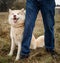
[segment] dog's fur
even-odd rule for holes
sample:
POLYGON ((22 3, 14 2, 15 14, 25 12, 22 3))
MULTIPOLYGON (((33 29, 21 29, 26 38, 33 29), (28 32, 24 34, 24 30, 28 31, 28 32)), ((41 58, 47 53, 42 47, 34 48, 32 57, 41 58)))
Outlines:
MULTIPOLYGON (((25 14, 25 10, 24 9, 18 10, 13 10, 9 9, 9 15, 8 19, 9 23, 11 26, 10 34, 11 40, 11 49, 9 54, 7 55, 12 56, 13 54, 13 52, 15 48, 15 44, 16 45, 18 46, 18 50, 16 58, 16 62, 18 60, 20 56, 21 46, 23 36, 24 28, 25 14)), ((38 47, 43 47, 44 45, 44 36, 41 36, 36 39, 32 33, 32 36, 30 48, 32 49, 36 49, 38 47)))

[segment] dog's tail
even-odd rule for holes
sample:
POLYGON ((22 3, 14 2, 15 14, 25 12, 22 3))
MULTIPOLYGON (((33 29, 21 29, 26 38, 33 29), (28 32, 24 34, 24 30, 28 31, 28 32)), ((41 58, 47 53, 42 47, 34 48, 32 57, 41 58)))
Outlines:
POLYGON ((44 47, 44 35, 43 35, 41 36, 40 36, 35 40, 36 42, 36 47, 44 47))

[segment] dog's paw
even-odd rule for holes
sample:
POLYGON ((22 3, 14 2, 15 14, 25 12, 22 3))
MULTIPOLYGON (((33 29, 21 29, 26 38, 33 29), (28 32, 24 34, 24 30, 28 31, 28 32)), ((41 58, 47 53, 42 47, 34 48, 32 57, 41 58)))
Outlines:
POLYGON ((19 60, 19 56, 17 56, 15 60, 16 61, 18 61, 19 60))
POLYGON ((12 56, 14 54, 10 53, 9 52, 8 56, 12 56))

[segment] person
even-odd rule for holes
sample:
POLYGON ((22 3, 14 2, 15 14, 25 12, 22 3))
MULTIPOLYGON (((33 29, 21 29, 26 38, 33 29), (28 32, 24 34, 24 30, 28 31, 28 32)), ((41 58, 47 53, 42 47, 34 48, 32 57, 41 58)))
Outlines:
POLYGON ((27 0, 26 3, 26 14, 25 18, 26 16, 25 21, 25 26, 24 30, 22 43, 21 54, 20 53, 22 59, 23 58, 28 58, 29 57, 30 49, 29 49, 32 36, 33 28, 34 30, 35 23, 37 16, 37 15, 40 9, 42 15, 44 27, 45 32, 44 30, 45 42, 45 47, 47 52, 51 53, 51 55, 54 55, 55 54, 54 45, 54 26, 55 22, 54 22, 55 8, 55 0, 27 0))

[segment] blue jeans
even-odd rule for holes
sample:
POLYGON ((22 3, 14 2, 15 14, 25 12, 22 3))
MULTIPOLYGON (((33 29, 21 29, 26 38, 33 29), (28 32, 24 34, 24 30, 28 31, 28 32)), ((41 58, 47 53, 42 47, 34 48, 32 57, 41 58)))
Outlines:
POLYGON ((22 43, 21 54, 21 55, 25 55, 29 54, 30 50, 31 49, 29 49, 32 36, 33 28, 34 30, 35 23, 37 16, 37 15, 40 9, 42 14, 44 27, 45 32, 44 30, 45 35, 44 33, 45 37, 45 47, 50 49, 53 50, 54 48, 54 22, 55 8, 55 1, 53 0, 27 0, 26 5, 26 14, 25 25, 23 37, 22 43))

